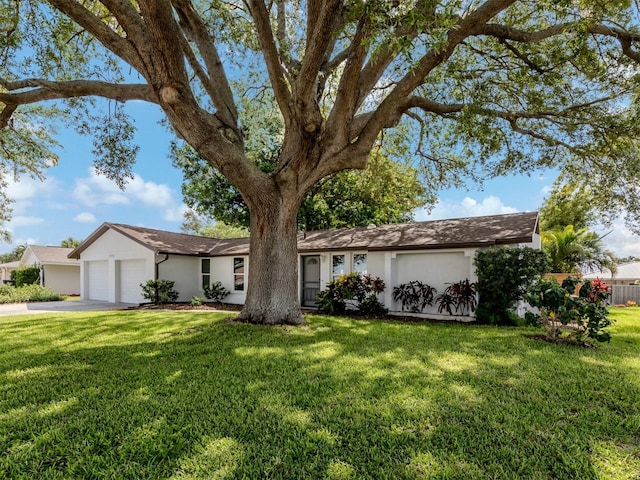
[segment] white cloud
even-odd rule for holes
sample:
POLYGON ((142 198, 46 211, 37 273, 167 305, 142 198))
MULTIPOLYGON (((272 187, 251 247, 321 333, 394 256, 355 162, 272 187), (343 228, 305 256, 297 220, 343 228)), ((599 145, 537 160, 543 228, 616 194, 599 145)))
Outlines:
POLYGON ((58 182, 55 178, 50 177, 42 181, 28 177, 20 177, 17 182, 12 178, 7 179, 7 189, 6 193, 8 197, 18 202, 23 200, 27 200, 39 196, 48 195, 55 191, 58 182))
POLYGON ((615 221, 611 227, 598 227, 596 230, 599 234, 604 235, 603 242, 606 248, 610 250, 618 257, 622 257, 633 256, 640 257, 640 237, 627 228, 623 220, 620 219, 615 221))
POLYGON ((430 213, 423 209, 416 209, 415 216, 417 221, 467 217, 501 214, 516 213, 518 209, 505 205, 497 196, 491 195, 479 201, 466 196, 462 201, 457 203, 448 201, 440 202, 436 205, 430 213))
POLYGON ((130 202, 124 192, 119 189, 115 182, 104 177, 96 174, 95 170, 89 169, 90 176, 88 177, 74 180, 76 185, 72 194, 74 198, 87 207, 94 207, 100 205, 128 205, 130 202))
POLYGON ((189 208, 184 204, 180 204, 182 205, 176 207, 167 209, 164 213, 163 219, 167 221, 178 222, 182 221, 184 218, 184 214, 189 208))
POLYGON ((13 216, 9 223, 12 228, 19 227, 31 226, 43 223, 44 219, 39 217, 27 216, 13 216))
POLYGON ((96 223, 97 221, 96 216, 89 212, 82 212, 73 217, 73 221, 80 223, 96 223))
POLYGON ((113 181, 96 174, 95 170, 89 168, 89 176, 84 178, 78 178, 74 181, 76 185, 73 192, 73 197, 85 206, 91 208, 103 205, 139 205, 147 207, 160 209, 165 220, 176 221, 181 219, 185 207, 176 201, 174 190, 166 184, 159 184, 152 181, 145 181, 141 176, 136 175, 126 183, 124 190, 120 190, 113 181))

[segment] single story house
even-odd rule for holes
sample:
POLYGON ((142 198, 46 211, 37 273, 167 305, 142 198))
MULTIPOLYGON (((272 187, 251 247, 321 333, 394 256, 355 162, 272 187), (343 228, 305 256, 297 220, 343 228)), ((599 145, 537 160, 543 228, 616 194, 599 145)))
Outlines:
POLYGON ((612 274, 608 268, 600 272, 593 272, 588 274, 582 275, 582 278, 594 280, 592 279, 599 278, 605 280, 610 285, 629 285, 640 284, 640 262, 630 262, 618 265, 616 273, 612 274))
POLYGON ((1 264, 0 265, 0 283, 5 283, 11 280, 11 272, 16 269, 20 267, 20 261, 13 261, 1 264))
MULTIPOLYGON (((541 247, 537 212, 512 214, 307 232, 299 234, 298 241, 300 302, 302 306, 314 306, 317 293, 332 279, 349 272, 367 273, 382 278, 387 286, 381 300, 393 312, 401 309, 392 299, 392 287, 414 280, 425 282, 441 291, 450 283, 466 279, 476 280, 473 261, 476 250, 496 245, 541 247)), ((244 304, 249 263, 249 242, 248 238, 232 239, 215 239, 105 222, 68 255, 80 261, 80 298, 113 302, 138 303, 143 301, 140 284, 152 279, 173 280, 181 302, 195 296, 203 297, 203 285, 219 282, 232 293, 224 301, 236 304, 244 304)))
POLYGON ((19 263, 20 267, 31 267, 35 266, 40 268, 40 284, 52 290, 53 292, 63 294, 80 294, 80 262, 76 259, 68 256, 74 249, 64 247, 28 245, 25 250, 19 263))

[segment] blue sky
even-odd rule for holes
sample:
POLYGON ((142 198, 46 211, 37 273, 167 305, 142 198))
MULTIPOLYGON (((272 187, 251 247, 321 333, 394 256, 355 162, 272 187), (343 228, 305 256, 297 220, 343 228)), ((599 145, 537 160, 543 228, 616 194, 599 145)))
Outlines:
MULTIPOLYGON (((137 141, 140 146, 137 163, 134 168, 135 177, 123 192, 111 181, 92 172, 91 139, 77 135, 73 129, 60 128, 58 139, 64 147, 59 150, 60 164, 48 169, 45 182, 24 178, 9 184, 8 196, 15 200, 13 218, 8 226, 13 236, 12 244, 0 244, 0 253, 11 251, 18 244, 59 245, 61 240, 71 237, 83 239, 105 221, 179 232, 184 210, 180 189, 182 177, 181 171, 173 167, 168 156, 170 137, 158 122, 161 117, 158 107, 140 102, 127 105, 127 111, 137 119, 137 141)), ((488 181, 482 190, 446 190, 441 193, 439 202, 429 214, 423 210, 416 211, 415 220, 425 220, 538 210, 554 179, 554 172, 541 172, 531 177, 516 176, 488 181)), ((640 240, 625 228, 622 222, 617 222, 604 242, 617 256, 640 255, 640 240)))

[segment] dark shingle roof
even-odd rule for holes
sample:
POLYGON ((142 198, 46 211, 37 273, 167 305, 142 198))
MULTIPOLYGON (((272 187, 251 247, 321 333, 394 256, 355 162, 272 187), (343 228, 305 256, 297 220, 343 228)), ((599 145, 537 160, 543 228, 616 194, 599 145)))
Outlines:
POLYGON ((298 241, 299 251, 312 251, 346 249, 391 250, 414 249, 426 249, 476 247, 505 244, 527 243, 532 241, 533 234, 537 232, 537 212, 521 213, 409 223, 384 225, 375 227, 354 228, 308 232, 298 241))
MULTIPOLYGON (((374 227, 350 228, 307 232, 298 236, 298 247, 301 252, 336 250, 387 250, 464 248, 525 243, 532 242, 534 233, 538 231, 538 212, 521 213, 399 224, 386 225, 374 227)), ((198 256, 211 256, 244 255, 249 253, 249 238, 229 239, 216 239, 119 224, 105 223, 94 232, 79 246, 68 255, 73 258, 79 258, 81 252, 89 246, 108 229, 112 229, 150 249, 156 253, 198 256)))

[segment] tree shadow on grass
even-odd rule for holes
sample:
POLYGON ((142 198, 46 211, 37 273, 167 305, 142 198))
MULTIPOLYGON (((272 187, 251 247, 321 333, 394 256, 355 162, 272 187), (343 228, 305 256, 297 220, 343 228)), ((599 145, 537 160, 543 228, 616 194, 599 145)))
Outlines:
POLYGON ((211 316, 162 312, 157 314, 96 315, 89 320, 77 318, 73 329, 67 329, 68 316, 39 320, 39 325, 14 323, 8 341, 20 343, 20 353, 7 344, 1 349, 0 476, 7 478, 559 478, 594 478, 609 468, 617 475, 640 473, 640 454, 633 442, 638 440, 638 372, 618 367, 616 348, 585 352, 529 341, 520 330, 452 325, 410 324, 314 317, 306 327, 269 328, 211 320, 211 316), (45 346, 37 339, 50 334, 45 346))

